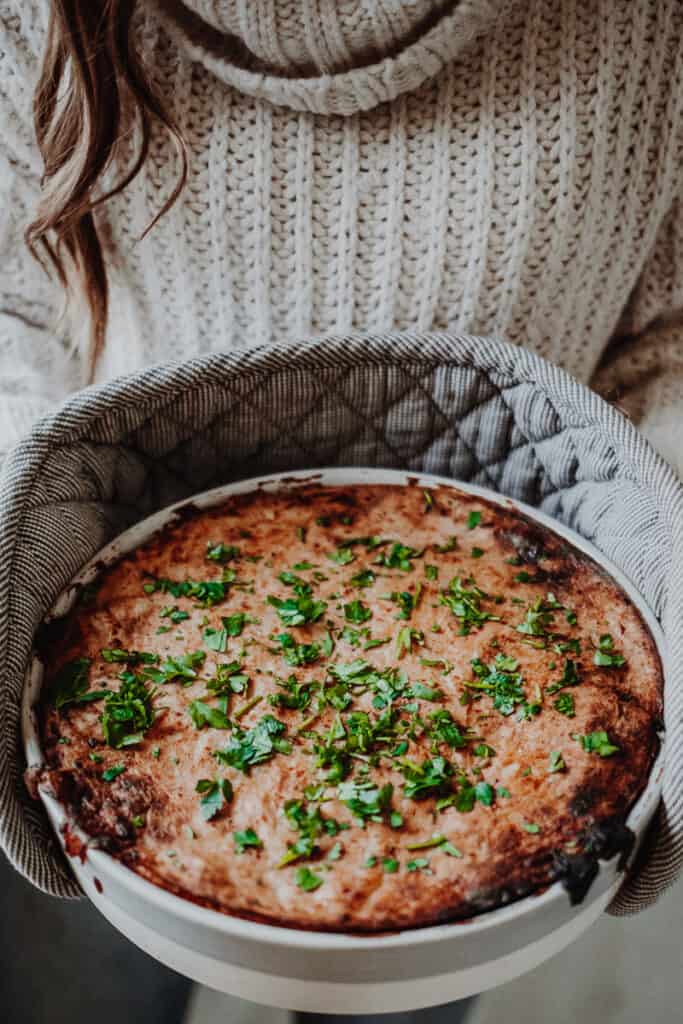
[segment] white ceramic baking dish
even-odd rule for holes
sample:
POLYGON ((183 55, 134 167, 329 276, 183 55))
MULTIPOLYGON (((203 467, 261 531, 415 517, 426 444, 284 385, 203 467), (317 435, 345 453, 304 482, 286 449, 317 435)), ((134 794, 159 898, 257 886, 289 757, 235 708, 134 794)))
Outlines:
MULTIPOLYGON (((200 907, 149 883, 102 851, 90 846, 85 857, 70 857, 71 865, 85 893, 108 920, 139 947, 182 974, 215 988, 263 1004, 305 1011, 336 1013, 377 1013, 426 1007, 469 996, 517 977, 560 951, 589 927, 609 903, 623 879, 615 859, 600 864, 599 873, 582 904, 573 907, 561 883, 507 906, 466 921, 374 936, 315 932, 255 923, 200 907)), ((604 567, 635 603, 652 633, 664 665, 664 640, 656 619, 632 584, 589 543, 556 521, 527 506, 478 487, 427 474, 360 468, 334 468, 287 473, 237 482, 192 498, 192 505, 201 509, 219 505, 230 495, 261 488, 271 490, 296 487, 313 480, 326 484, 404 484, 417 481, 420 486, 449 486, 519 510, 565 538, 604 567)), ((144 520, 117 538, 88 564, 57 601, 48 619, 61 618, 72 608, 80 585, 93 581, 102 568, 139 546, 172 521, 186 501, 144 520)), ((34 707, 39 699, 44 667, 35 655, 26 678, 21 722, 28 768, 40 765, 43 760, 34 707)), ((647 786, 630 813, 627 824, 641 841, 659 800, 664 754, 662 745, 647 786)), ((45 791, 39 794, 62 847, 67 816, 63 807, 45 791)))

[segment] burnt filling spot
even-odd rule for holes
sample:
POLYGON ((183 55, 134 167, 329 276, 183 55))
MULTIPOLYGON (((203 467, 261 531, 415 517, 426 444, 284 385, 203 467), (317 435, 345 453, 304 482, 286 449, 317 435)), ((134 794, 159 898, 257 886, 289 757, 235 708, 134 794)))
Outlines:
POLYGON ((600 860, 609 860, 619 855, 618 868, 619 872, 625 868, 635 842, 635 835, 622 821, 612 819, 594 825, 586 833, 583 840, 583 852, 572 854, 562 851, 555 851, 553 861, 553 873, 556 880, 560 880, 569 895, 571 904, 576 905, 583 901, 598 873, 600 860))

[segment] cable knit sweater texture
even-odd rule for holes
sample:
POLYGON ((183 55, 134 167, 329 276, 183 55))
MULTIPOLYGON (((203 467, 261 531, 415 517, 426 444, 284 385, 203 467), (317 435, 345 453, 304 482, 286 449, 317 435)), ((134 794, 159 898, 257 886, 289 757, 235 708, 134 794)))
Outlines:
MULTIPOLYGON (((110 265, 111 315, 98 380, 167 359, 322 334, 419 327, 499 335, 551 359, 618 402, 680 471, 683 463, 676 427, 683 423, 683 4, 676 0, 271 0, 141 0, 134 31, 147 63, 189 145, 191 178, 179 202, 141 243, 137 240, 173 185, 178 165, 169 141, 156 131, 149 160, 135 182, 99 214, 110 265)), ((0 0, 0 452, 20 436, 37 416, 82 381, 77 345, 54 329, 59 293, 25 252, 21 236, 37 194, 41 166, 32 133, 30 106, 46 29, 48 0, 0 0)), ((131 158, 133 139, 123 143, 120 163, 131 158)))

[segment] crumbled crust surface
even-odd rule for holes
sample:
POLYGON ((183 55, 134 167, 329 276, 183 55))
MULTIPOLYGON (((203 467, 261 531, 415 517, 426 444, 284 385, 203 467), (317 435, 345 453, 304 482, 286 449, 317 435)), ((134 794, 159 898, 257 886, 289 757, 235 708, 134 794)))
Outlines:
POLYGON ((46 629, 39 643, 47 671, 40 725, 47 764, 41 780, 67 804, 75 822, 128 867, 159 886, 223 912, 309 929, 381 931, 465 918, 539 889, 624 843, 623 821, 645 784, 656 751, 662 688, 661 665, 649 632, 630 600, 599 567, 556 535, 510 511, 450 488, 370 486, 327 487, 310 484, 292 491, 237 496, 215 511, 188 510, 178 522, 109 569, 65 621, 46 629), (125 680, 143 696, 142 705, 111 700, 125 680), (95 690, 110 695, 83 702, 95 690), (74 663, 82 669, 74 689, 74 663))

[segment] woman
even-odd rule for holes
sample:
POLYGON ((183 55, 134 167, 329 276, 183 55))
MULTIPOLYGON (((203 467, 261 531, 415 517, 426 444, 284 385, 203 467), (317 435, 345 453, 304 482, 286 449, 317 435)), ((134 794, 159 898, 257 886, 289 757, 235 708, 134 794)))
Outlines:
POLYGON ((76 387, 163 360, 326 333, 419 328, 498 334, 542 354, 619 402, 680 471, 683 463, 675 432, 683 407, 683 216, 680 206, 683 169, 683 5, 674 0, 80 0, 0 0, 0 452, 10 446, 40 413, 76 387), (23 233, 50 273, 45 274, 23 243, 23 233), (56 313, 66 295, 68 312, 58 325, 56 313))

